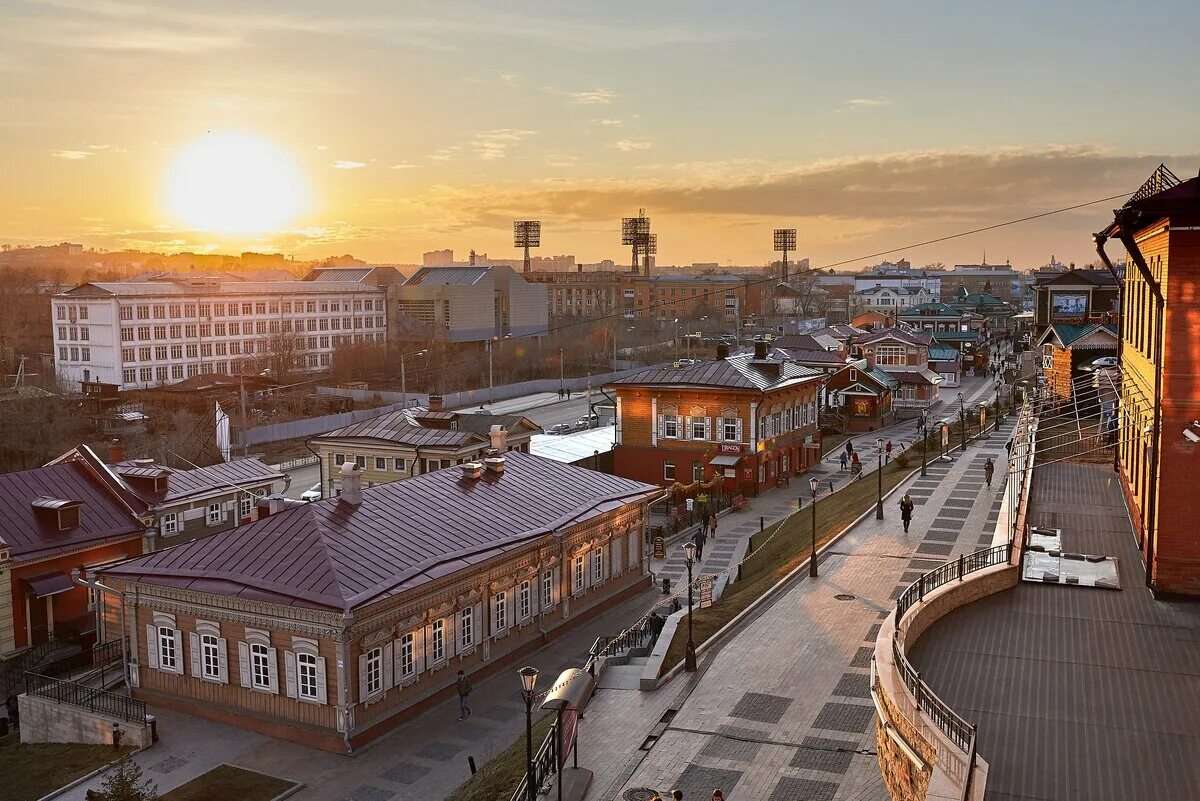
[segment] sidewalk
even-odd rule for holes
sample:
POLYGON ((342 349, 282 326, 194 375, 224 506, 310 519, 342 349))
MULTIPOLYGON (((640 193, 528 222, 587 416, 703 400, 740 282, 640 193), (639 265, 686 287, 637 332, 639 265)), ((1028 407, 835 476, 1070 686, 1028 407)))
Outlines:
POLYGON ((645 787, 662 793, 679 786, 687 798, 706 798, 718 786, 731 797, 789 801, 802 798, 835 801, 886 799, 874 751, 873 709, 868 692, 869 660, 880 620, 892 610, 896 596, 920 573, 956 555, 989 545, 1001 501, 1002 482, 985 489, 982 468, 985 458, 999 459, 1015 420, 1010 418, 990 440, 972 445, 952 463, 930 464, 928 477, 908 479, 885 503, 886 520, 865 519, 821 557, 819 579, 799 578, 701 661, 700 674, 679 676, 657 692, 632 701, 625 693, 601 690, 594 699, 582 735, 580 763, 596 773, 587 797, 596 801, 646 796, 645 787), (917 506, 910 534, 904 534, 895 504, 903 491, 909 491, 917 506), (669 709, 678 709, 649 751, 638 750, 638 745, 669 709))

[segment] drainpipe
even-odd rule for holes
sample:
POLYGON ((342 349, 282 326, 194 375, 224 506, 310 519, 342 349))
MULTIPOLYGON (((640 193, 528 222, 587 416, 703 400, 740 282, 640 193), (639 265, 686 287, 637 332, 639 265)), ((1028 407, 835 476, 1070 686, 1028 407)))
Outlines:
POLYGON ((128 641, 126 633, 126 605, 124 592, 104 585, 93 579, 88 579, 81 575, 81 569, 77 567, 71 570, 71 579, 77 584, 91 589, 99 593, 105 593, 119 596, 121 607, 120 614, 121 644, 123 668, 122 673, 123 681, 126 691, 130 690, 129 676, 128 641))
MULTIPOLYGON (((322 495, 325 496, 325 465, 323 457, 317 451, 313 450, 307 439, 304 444, 306 449, 310 451, 317 459, 319 471, 319 483, 322 489, 322 495)), ((285 493, 290 486, 292 478, 289 474, 285 486, 285 493)), ((332 485, 330 489, 332 492, 332 485)))
MULTIPOLYGON (((1165 302, 1160 285, 1151 272, 1132 234, 1133 216, 1132 210, 1120 209, 1115 215, 1120 226, 1119 238, 1133 260, 1142 277, 1147 283, 1155 299, 1154 374, 1154 402, 1152 422, 1152 449, 1149 485, 1157 481, 1159 469, 1161 442, 1162 333, 1165 302)), ((1154 557, 1158 511, 1158 491, 1149 493, 1149 519, 1144 525, 1146 533, 1146 586, 1153 590, 1154 557)))
POLYGON ((353 710, 349 687, 350 664, 349 658, 350 627, 354 621, 350 611, 345 611, 342 620, 342 626, 338 633, 338 700, 343 722, 343 738, 345 753, 352 756, 352 747, 350 741, 350 730, 352 726, 352 716, 353 710))

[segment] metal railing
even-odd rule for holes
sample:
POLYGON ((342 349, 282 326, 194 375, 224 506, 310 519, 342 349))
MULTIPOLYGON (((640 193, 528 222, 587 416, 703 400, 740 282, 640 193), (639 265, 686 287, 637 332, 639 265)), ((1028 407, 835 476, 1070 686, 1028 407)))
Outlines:
POLYGON ((122 657, 122 643, 119 639, 95 645, 92 649, 59 659, 42 666, 33 672, 40 675, 59 678, 87 669, 99 669, 102 673, 101 687, 105 684, 103 674, 109 666, 121 661, 122 657))
POLYGON ((23 684, 25 672, 38 666, 41 661, 46 655, 68 643, 61 640, 52 639, 32 647, 15 659, 5 665, 4 671, 0 671, 0 697, 6 698, 13 694, 23 684))
MULTIPOLYGON (((558 722, 554 721, 541 745, 534 754, 533 761, 533 775, 535 787, 540 789, 546 780, 557 773, 559 764, 558 745, 558 722)), ((528 775, 524 775, 509 801, 525 801, 528 797, 528 775)), ((565 750, 569 753, 571 744, 564 744, 565 750)))
POLYGON ((647 616, 640 619, 634 624, 617 635, 612 637, 605 636, 599 637, 593 643, 585 669, 595 678, 595 666, 599 659, 617 656, 626 651, 646 646, 652 642, 656 635, 651 618, 647 616))
POLYGON ((30 672, 25 673, 25 690, 26 694, 81 708, 91 712, 133 723, 145 724, 146 720, 146 707, 145 702, 128 696, 91 687, 81 683, 52 677, 30 672))
POLYGON ((898 627, 901 620, 910 608, 924 599, 925 594, 953 581, 961 581, 965 575, 985 568, 1008 563, 1012 555, 1012 543, 1006 543, 968 554, 960 555, 958 559, 944 564, 923 574, 906 589, 897 600, 895 615, 895 622, 898 627))

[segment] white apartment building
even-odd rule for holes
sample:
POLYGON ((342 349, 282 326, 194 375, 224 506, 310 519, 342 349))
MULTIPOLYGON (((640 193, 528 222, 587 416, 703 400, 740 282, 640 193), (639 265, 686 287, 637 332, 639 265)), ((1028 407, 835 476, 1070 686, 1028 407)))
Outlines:
POLYGON ((179 274, 152 281, 86 283, 51 298, 57 374, 66 382, 97 381, 132 389, 169 384, 203 373, 260 373, 287 358, 293 370, 309 372, 327 369, 337 347, 354 343, 385 343, 387 334, 387 288, 359 281, 309 280, 259 282, 226 280, 213 276, 179 274))

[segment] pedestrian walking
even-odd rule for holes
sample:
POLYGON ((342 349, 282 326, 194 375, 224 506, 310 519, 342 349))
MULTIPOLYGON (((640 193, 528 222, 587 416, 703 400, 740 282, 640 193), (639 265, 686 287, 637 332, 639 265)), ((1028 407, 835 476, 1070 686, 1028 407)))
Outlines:
POLYGON ((472 713, 468 703, 468 697, 472 689, 468 678, 465 676, 464 671, 460 670, 457 672, 456 687, 460 705, 460 714, 459 721, 469 717, 472 713))
POLYGON ((708 535, 702 529, 694 539, 694 543, 696 546, 696 558, 697 562, 701 562, 703 559, 704 546, 708 535))
POLYGON ((915 505, 907 491, 899 503, 904 531, 907 535, 909 531, 910 524, 915 505))
POLYGON ((709 518, 708 524, 709 536, 715 540, 717 537, 718 519, 716 514, 712 513, 709 518))
POLYGON ((890 462, 890 457, 893 449, 893 445, 890 439, 886 442, 885 449, 885 464, 890 462))
POLYGON ((845 448, 846 453, 849 458, 854 452, 854 448, 851 440, 847 440, 845 448))
POLYGON ((990 457, 985 461, 984 470, 987 487, 991 487, 994 470, 994 465, 990 457))
POLYGON ((708 519, 707 515, 702 513, 700 516, 700 527, 699 529, 702 535, 707 536, 708 526, 708 519))
POLYGON ((714 789, 712 796, 713 801, 724 801, 725 798, 722 790, 718 789, 714 789))
POLYGON ((840 468, 843 472, 847 469, 848 461, 848 455, 844 452, 840 454, 840 468))
POLYGON ((677 789, 673 789, 671 792, 671 796, 674 801, 683 801, 684 796, 681 790, 677 789))
POLYGON ((851 458, 851 470, 855 480, 861 477, 862 465, 857 452, 853 452, 851 458))

